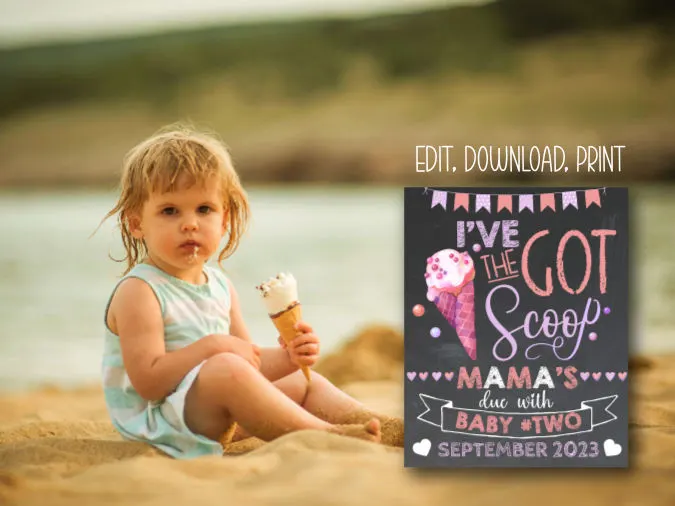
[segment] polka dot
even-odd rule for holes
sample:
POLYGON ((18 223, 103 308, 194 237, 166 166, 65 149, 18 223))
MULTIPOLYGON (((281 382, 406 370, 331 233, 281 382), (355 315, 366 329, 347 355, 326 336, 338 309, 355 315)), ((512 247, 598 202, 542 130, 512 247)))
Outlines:
POLYGON ((611 311, 610 306, 609 308, 608 306, 603 309, 603 313, 606 315, 609 315, 611 311))
POLYGON ((430 331, 430 333, 431 337, 436 338, 440 337, 441 333, 440 329, 437 327, 433 327, 430 331))
POLYGON ((439 269, 439 268, 438 264, 433 264, 432 266, 432 270, 435 271, 439 269))
POLYGON ((591 332, 589 335, 589 339, 592 341, 593 341, 597 340, 598 336, 595 332, 591 332))
POLYGON ((481 251, 481 245, 477 243, 472 246, 473 251, 477 253, 481 251))
POLYGON ((436 278, 440 280, 441 279, 443 278, 443 275, 440 271, 438 274, 437 272, 436 278))
POLYGON ((413 307, 412 311, 414 315, 414 316, 419 317, 423 316, 425 312, 425 309, 423 305, 419 304, 418 304, 413 307))

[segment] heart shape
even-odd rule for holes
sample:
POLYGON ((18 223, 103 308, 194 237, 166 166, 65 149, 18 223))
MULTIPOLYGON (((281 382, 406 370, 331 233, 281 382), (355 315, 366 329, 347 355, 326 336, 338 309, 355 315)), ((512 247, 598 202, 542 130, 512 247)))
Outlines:
POLYGON ((601 372, 594 372, 592 375, 593 378, 596 382, 601 378, 602 374, 601 372))
POLYGON ((446 372, 444 375, 446 380, 449 381, 451 381, 452 380, 454 376, 454 372, 446 372))
POLYGON ((437 371, 432 373, 432 376, 435 381, 439 381, 442 376, 442 373, 439 371, 437 371))
POLYGON ((581 371, 580 376, 583 381, 587 381, 590 376, 590 373, 588 372, 582 372, 581 371))
POLYGON ((625 372, 620 372, 618 373, 618 377, 621 381, 625 381, 625 380, 627 376, 627 372, 623 371, 625 372))
POLYGON ((613 380, 615 376, 615 372, 606 372, 605 375, 606 379, 611 382, 613 380))
POLYGON ((414 380, 416 376, 416 372, 407 372, 407 376, 410 381, 412 381, 414 380))
POLYGON ((613 439, 606 439, 603 444, 603 448, 606 456, 611 457, 616 456, 621 454, 622 450, 622 446, 614 441, 613 439))
POLYGON ((413 444, 413 452, 418 455, 424 456, 426 457, 428 455, 431 448, 431 444, 430 440, 425 438, 420 441, 413 444))
POLYGON ((420 380, 425 381, 426 380, 428 376, 428 372, 419 372, 418 375, 419 379, 422 379, 420 380))

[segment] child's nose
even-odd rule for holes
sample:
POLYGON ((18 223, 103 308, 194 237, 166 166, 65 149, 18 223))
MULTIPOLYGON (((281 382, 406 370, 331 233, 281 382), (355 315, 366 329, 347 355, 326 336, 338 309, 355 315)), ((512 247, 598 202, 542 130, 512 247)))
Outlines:
POLYGON ((182 226, 182 230, 185 231, 192 231, 197 230, 198 226, 198 222, 196 217, 194 216, 189 216, 183 221, 182 226))

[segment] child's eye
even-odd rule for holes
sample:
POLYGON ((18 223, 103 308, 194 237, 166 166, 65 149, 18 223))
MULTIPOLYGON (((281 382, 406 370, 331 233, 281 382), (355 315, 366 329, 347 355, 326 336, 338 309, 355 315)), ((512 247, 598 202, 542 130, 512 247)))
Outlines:
POLYGON ((174 207, 167 207, 161 210, 162 214, 167 215, 173 215, 177 213, 177 209, 174 207))
POLYGON ((201 214, 207 214, 211 212, 212 210, 209 206, 203 205, 205 206, 201 206, 198 208, 198 212, 201 214))

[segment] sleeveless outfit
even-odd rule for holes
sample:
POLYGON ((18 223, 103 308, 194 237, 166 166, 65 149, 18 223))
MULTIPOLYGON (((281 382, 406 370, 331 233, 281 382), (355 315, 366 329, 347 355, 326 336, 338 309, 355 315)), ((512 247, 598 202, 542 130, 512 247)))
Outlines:
POLYGON ((105 401, 113 424, 125 439, 149 443, 174 458, 191 458, 207 455, 222 455, 223 449, 220 443, 194 433, 186 425, 184 417, 185 397, 198 374, 204 362, 191 369, 171 394, 159 401, 147 401, 138 394, 130 382, 123 363, 119 337, 108 328, 106 321, 109 306, 116 289, 123 280, 132 277, 141 279, 149 285, 159 302, 164 325, 164 340, 167 353, 182 348, 209 334, 229 334, 230 318, 230 294, 226 277, 219 269, 203 266, 207 281, 204 285, 195 285, 176 278, 151 265, 137 264, 116 286, 107 303, 104 316, 105 336, 102 372, 105 401))

